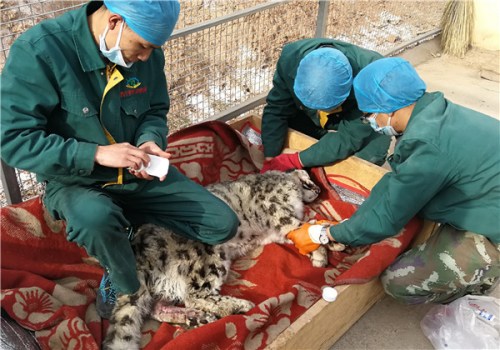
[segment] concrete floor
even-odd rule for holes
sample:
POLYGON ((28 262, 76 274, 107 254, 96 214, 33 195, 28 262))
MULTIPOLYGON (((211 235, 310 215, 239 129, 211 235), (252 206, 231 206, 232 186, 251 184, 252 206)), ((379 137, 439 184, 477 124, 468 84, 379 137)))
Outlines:
MULTIPOLYGON (((448 99, 460 104, 500 119, 500 92, 498 78, 500 55, 498 51, 488 51, 473 49, 462 59, 441 55, 437 38, 400 55, 413 63, 421 76, 428 86, 428 91, 442 91, 448 99), (480 75, 492 77, 498 81, 483 79, 480 75)), ((389 297, 385 297, 377 303, 346 333, 332 346, 329 350, 357 349, 434 349, 420 329, 420 321, 434 305, 423 305, 411 306, 400 304, 389 297)), ((500 287, 497 287, 492 295, 500 299, 500 287)))

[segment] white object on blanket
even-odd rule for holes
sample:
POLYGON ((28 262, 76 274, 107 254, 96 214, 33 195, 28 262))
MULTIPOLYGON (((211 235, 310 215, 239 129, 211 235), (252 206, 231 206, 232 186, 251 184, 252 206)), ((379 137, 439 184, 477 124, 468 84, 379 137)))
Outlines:
POLYGON ((150 159, 150 163, 146 168, 143 164, 139 170, 138 169, 139 172, 145 170, 149 175, 154 176, 160 178, 168 173, 169 165, 169 160, 166 158, 164 158, 152 155, 149 155, 150 159))
POLYGON ((332 302, 336 300, 338 293, 336 289, 332 287, 325 287, 322 292, 322 296, 324 300, 328 302, 332 302))

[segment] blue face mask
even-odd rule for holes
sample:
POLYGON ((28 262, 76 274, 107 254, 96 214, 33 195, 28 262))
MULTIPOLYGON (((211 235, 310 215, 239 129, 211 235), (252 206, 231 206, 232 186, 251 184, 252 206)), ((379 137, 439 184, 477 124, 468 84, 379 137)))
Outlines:
POLYGON ((130 68, 133 64, 133 61, 127 64, 124 59, 119 44, 121 40, 122 33, 124 25, 123 21, 118 35, 117 41, 114 47, 108 50, 106 45, 105 38, 109 30, 109 26, 107 26, 103 34, 99 35, 100 45, 100 50, 102 53, 109 61, 126 68, 130 68))
POLYGON ((367 120, 374 131, 379 133, 382 134, 390 136, 398 136, 402 134, 398 132, 389 124, 391 124, 392 114, 389 116, 388 121, 386 126, 380 127, 378 125, 376 121, 377 115, 378 117, 378 113, 373 113, 370 117, 366 117, 365 120, 367 120))

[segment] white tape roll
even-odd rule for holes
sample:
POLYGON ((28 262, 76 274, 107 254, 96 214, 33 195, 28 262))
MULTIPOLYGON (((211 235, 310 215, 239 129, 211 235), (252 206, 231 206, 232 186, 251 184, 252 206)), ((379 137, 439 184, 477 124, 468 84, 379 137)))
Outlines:
POLYGON ((140 171, 145 170, 149 175, 154 176, 160 178, 168 173, 169 165, 169 160, 166 158, 164 158, 152 155, 149 155, 150 159, 150 161, 149 166, 145 167, 143 166, 137 171, 140 171))

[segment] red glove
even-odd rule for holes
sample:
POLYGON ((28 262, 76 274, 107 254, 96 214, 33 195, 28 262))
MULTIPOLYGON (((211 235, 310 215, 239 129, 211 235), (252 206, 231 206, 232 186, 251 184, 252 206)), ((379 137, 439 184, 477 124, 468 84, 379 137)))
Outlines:
POLYGON ((297 153, 287 153, 281 154, 269 160, 265 161, 261 170, 260 173, 264 173, 271 170, 285 171, 293 169, 303 169, 303 166, 300 160, 298 151, 297 153))

